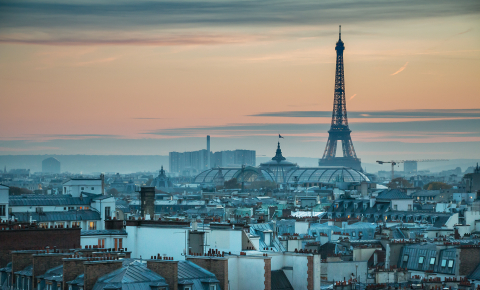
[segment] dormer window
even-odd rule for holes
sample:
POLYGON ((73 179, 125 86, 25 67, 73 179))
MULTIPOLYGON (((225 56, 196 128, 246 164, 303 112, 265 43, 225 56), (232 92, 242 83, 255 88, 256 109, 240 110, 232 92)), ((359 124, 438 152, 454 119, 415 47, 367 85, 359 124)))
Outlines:
POLYGON ((418 264, 423 264, 424 260, 424 257, 422 256, 420 256, 418 262, 418 264))
POLYGON ((366 210, 368 206, 366 203, 364 204, 363 205, 364 210, 366 210))
POLYGON ((354 209, 357 210, 358 208, 358 204, 356 202, 354 205, 354 209))

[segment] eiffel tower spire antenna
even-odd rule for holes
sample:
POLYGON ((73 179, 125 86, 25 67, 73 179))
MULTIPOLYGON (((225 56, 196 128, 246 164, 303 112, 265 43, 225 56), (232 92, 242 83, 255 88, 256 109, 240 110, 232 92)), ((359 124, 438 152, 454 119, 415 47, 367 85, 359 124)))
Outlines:
POLYGON ((341 39, 341 24, 339 27, 339 39, 336 44, 336 67, 335 78, 334 101, 332 116, 331 127, 328 132, 329 136, 323 156, 319 161, 319 166, 341 166, 350 167, 362 171, 361 163, 359 158, 357 158, 350 135, 351 131, 348 126, 348 122, 346 106, 344 72, 343 53, 345 49, 344 43, 341 39), (336 157, 337 145, 338 140, 342 142, 343 157, 336 157))

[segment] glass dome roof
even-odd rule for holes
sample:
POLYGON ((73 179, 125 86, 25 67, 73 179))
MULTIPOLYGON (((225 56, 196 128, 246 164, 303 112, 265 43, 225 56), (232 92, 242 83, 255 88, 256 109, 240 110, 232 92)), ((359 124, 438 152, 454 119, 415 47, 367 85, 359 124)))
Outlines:
POLYGON ((273 177, 268 171, 260 169, 253 167, 245 167, 242 175, 242 168, 213 168, 202 172, 195 177, 194 183, 214 183, 215 179, 221 170, 221 172, 225 181, 235 178, 239 181, 251 182, 263 180, 274 181, 273 177))
POLYGON ((343 167, 317 167, 313 168, 304 168, 292 169, 287 173, 286 182, 291 184, 296 183, 333 183, 337 181, 344 182, 361 182, 365 181, 369 182, 370 180, 366 175, 361 172, 351 168, 343 167))

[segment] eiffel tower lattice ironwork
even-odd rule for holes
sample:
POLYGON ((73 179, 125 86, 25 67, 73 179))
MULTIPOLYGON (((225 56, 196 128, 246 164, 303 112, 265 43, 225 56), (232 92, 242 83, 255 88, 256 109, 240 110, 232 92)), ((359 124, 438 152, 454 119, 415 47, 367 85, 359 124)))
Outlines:
POLYGON ((319 161, 319 166, 344 166, 353 168, 358 170, 362 170, 360 160, 357 156, 354 149, 353 143, 350 136, 351 130, 349 129, 347 115, 345 95, 344 68, 343 58, 344 44, 341 38, 341 27, 340 25, 339 38, 335 48, 336 52, 336 69, 335 80, 334 103, 332 115, 331 127, 328 132, 329 136, 323 156, 319 161), (336 157, 337 145, 338 141, 342 142, 343 157, 336 157))

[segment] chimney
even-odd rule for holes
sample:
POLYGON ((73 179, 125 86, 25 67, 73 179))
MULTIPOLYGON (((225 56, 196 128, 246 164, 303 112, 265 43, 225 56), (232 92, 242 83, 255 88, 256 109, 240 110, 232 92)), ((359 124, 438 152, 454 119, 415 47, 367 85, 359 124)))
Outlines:
MULTIPOLYGON (((167 260, 147 260, 147 268, 158 274, 164 278, 169 286, 169 290, 178 290, 178 265, 179 261, 167 260)), ((88 288, 83 290, 89 290, 88 288)))
POLYGON ((14 278, 14 274, 15 272, 23 270, 27 266, 32 264, 32 255, 37 251, 13 251, 12 254, 12 271, 11 276, 12 280, 10 285, 14 285, 15 280, 14 278))
POLYGON ((207 169, 211 168, 211 161, 210 158, 211 160, 210 141, 210 135, 207 135, 207 169))
POLYGON ((99 278, 118 269, 123 265, 121 260, 110 260, 106 261, 102 260, 103 261, 96 261, 84 262, 83 267, 84 265, 84 290, 92 290, 95 284, 99 278))
POLYGON ((32 278, 33 282, 33 287, 30 289, 37 289, 37 281, 36 277, 45 274, 46 271, 57 266, 62 265, 63 261, 63 258, 70 257, 72 253, 51 253, 49 254, 36 254, 32 256, 33 260, 32 278))
POLYGON ((228 258, 222 257, 188 257, 187 260, 213 273, 219 281, 221 289, 229 289, 228 278, 228 258))
POLYGON ((105 193, 105 186, 104 179, 104 175, 103 172, 100 176, 101 180, 101 194, 104 195, 105 193))
POLYGON ((389 269, 390 267, 390 245, 388 242, 385 247, 386 256, 385 257, 385 269, 389 269))
POLYGON ((155 187, 141 187, 140 193, 141 201, 141 216, 144 217, 148 215, 151 217, 154 217, 155 211, 155 203, 154 205, 155 197, 155 187))
POLYGON ((63 259, 63 290, 68 290, 68 286, 67 282, 74 280, 75 278, 84 272, 84 267, 83 263, 88 260, 86 259, 88 258, 70 258, 66 259, 63 259))

